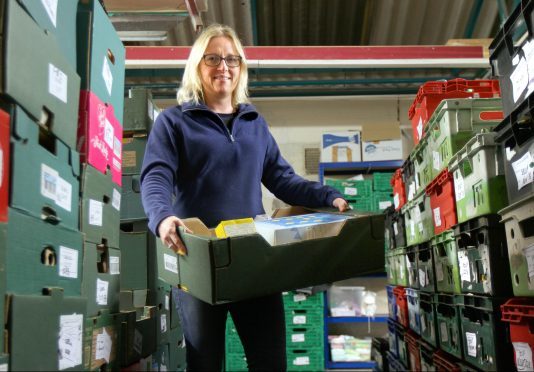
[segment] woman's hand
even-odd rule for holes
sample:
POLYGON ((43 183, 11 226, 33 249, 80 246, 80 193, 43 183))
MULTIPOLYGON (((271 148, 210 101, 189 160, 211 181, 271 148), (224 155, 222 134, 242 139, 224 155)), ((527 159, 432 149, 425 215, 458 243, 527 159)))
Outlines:
POLYGON ((162 243, 175 252, 181 255, 187 255, 187 250, 183 242, 180 238, 177 231, 178 227, 183 227, 188 234, 193 232, 189 229, 188 229, 182 220, 175 216, 170 216, 161 221, 158 227, 158 232, 162 243))
POLYGON ((335 198, 333 202, 333 207, 337 208, 341 213, 350 209, 349 205, 345 199, 341 198, 335 198))

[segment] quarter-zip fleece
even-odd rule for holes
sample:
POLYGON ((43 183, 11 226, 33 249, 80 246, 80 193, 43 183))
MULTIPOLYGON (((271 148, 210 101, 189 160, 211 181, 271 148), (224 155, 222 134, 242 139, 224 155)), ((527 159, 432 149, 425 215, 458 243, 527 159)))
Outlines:
POLYGON ((230 132, 216 113, 203 104, 184 103, 183 105, 166 109, 158 117, 149 135, 141 173, 141 190, 143 206, 149 219, 149 228, 156 234, 159 223, 166 217, 174 215, 180 218, 198 217, 209 227, 213 227, 223 220, 251 217, 265 213, 262 203, 261 182, 277 197, 288 204, 312 207, 331 206, 334 199, 342 196, 337 190, 300 177, 283 157, 263 118, 251 104, 240 104, 230 132))

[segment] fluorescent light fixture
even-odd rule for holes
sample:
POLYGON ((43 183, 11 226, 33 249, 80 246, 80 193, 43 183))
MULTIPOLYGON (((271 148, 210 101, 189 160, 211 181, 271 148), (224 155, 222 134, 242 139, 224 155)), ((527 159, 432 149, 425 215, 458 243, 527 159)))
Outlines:
POLYGON ((162 41, 166 39, 168 35, 167 36, 167 31, 116 31, 121 41, 162 41))

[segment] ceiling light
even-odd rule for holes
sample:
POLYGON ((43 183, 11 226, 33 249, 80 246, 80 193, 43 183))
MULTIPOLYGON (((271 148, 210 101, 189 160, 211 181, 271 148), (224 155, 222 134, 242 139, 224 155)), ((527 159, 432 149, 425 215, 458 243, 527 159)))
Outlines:
POLYGON ((168 35, 166 31, 116 31, 121 41, 162 41, 166 39, 168 35))

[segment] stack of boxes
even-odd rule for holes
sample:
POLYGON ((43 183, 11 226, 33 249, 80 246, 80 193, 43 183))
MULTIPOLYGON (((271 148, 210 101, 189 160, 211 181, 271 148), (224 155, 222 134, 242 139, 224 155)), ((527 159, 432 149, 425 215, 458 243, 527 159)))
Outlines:
POLYGON ((390 337, 393 341, 389 356, 390 362, 408 369, 419 370, 423 368, 463 370, 467 369, 506 370, 513 368, 511 345, 497 342, 507 337, 507 327, 500 321, 501 313, 500 307, 512 290, 504 230, 498 212, 507 205, 503 159, 496 141, 496 133, 491 131, 502 121, 503 115, 498 80, 467 80, 457 79, 446 82, 429 82, 422 85, 409 113, 411 119, 416 145, 409 158, 392 178, 395 207, 386 211, 386 236, 390 245, 386 253, 390 299, 398 311, 390 313, 390 337))
MULTIPOLYGON (((322 292, 310 296, 296 292, 284 292, 283 296, 285 312, 286 328, 286 341, 287 367, 288 371, 318 371, 324 369, 324 304, 322 292)), ((248 371, 247 364, 243 347, 233 321, 229 315, 227 320, 226 333, 226 371, 248 371)))

